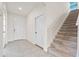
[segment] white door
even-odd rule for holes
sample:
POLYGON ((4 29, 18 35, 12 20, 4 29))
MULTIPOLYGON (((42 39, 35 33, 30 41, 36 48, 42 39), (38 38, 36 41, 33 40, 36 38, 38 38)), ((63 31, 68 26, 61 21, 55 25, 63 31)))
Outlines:
POLYGON ((8 24, 7 22, 8 26, 7 25, 8 29, 7 27, 8 30, 8 41, 11 41, 21 39, 26 39, 26 22, 25 21, 26 19, 22 16, 10 14, 8 14, 8 21, 7 19, 8 24))
POLYGON ((15 36, 15 40, 22 39, 26 39, 26 27, 25 29, 26 25, 25 21, 26 19, 19 17, 21 18, 17 17, 19 18, 14 19, 14 30, 15 36))
POLYGON ((0 14, 0 57, 2 55, 3 43, 3 18, 0 14))
POLYGON ((2 42, 3 36, 3 19, 1 15, 0 18, 0 48, 2 46, 2 42))
POLYGON ((45 26, 44 22, 45 24, 44 20, 45 20, 43 15, 39 15, 41 16, 36 17, 35 22, 36 20, 35 24, 36 22, 35 26, 36 24, 36 29, 35 33, 36 37, 35 42, 36 40, 36 44, 42 47, 43 47, 44 43, 44 28, 45 28, 44 24, 45 26))
POLYGON ((10 41, 11 41, 15 40, 15 36, 14 27, 14 19, 15 19, 11 14, 7 14, 8 18, 7 16, 7 42, 10 41))

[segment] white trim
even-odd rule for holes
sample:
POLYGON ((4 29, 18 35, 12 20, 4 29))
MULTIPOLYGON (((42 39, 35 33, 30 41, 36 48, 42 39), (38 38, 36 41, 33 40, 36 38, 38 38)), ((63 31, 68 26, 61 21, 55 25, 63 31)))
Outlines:
POLYGON ((5 44, 7 44, 7 11, 5 3, 3 3, 3 33, 4 31, 3 36, 3 46, 4 48, 5 44))
POLYGON ((79 47, 79 14, 76 22, 77 30, 77 55, 75 56, 79 57, 79 51, 78 53, 79 47))

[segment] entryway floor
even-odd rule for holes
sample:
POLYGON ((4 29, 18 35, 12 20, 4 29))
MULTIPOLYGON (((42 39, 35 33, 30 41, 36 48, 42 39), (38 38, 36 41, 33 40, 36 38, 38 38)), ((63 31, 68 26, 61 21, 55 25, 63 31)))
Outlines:
POLYGON ((20 39, 22 40, 18 40, 11 42, 10 42, 5 46, 4 51, 4 55, 2 56, 7 57, 54 57, 54 56, 50 54, 45 52, 40 48, 26 40, 20 39))

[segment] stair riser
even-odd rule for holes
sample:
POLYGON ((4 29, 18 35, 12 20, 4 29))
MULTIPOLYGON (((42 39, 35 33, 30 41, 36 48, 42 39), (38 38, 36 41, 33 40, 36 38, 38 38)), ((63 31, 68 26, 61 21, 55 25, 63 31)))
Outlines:
POLYGON ((63 28, 62 26, 60 30, 63 29, 70 29, 73 30, 71 29, 75 30, 76 29, 77 31, 77 27, 71 27, 63 26, 63 28))
POLYGON ((65 22, 63 25, 74 25, 75 26, 76 22, 73 23, 73 22, 71 23, 70 22, 68 23, 68 22, 65 22), (70 23, 70 24, 69 23, 70 23))
POLYGON ((78 34, 75 32, 66 32, 62 31, 64 32, 58 32, 58 34, 72 34, 70 35, 74 34, 78 34))
POLYGON ((77 15, 73 16, 75 15, 71 16, 68 16, 70 17, 66 20, 70 19, 68 20, 76 20, 77 19, 77 15))
POLYGON ((71 33, 73 34, 65 33, 58 33, 59 35, 68 36, 77 36, 77 34, 71 33))
POLYGON ((77 33, 77 29, 61 29, 58 31, 62 32, 61 31, 69 32, 68 31, 72 32, 76 31, 77 33))
POLYGON ((69 20, 64 21, 67 22, 76 22, 75 18, 73 21, 73 19, 69 19, 69 20))
POLYGON ((72 14, 68 16, 67 19, 68 21, 68 19, 71 20, 76 20, 78 15, 77 14, 73 15, 75 14, 72 15, 72 14))
POLYGON ((57 34, 61 35, 65 35, 64 36, 66 35, 69 36, 67 35, 72 36, 77 36, 77 33, 62 33, 60 32, 57 34))
POLYGON ((60 29, 58 33, 67 33, 72 34, 73 33, 77 33, 77 30, 75 29, 68 29, 66 28, 65 30, 65 28, 61 30, 60 29))
POLYGON ((73 16, 69 16, 66 18, 69 22, 69 20, 76 20, 77 19, 77 15, 71 15, 73 16))
POLYGON ((63 24, 63 26, 70 27, 75 27, 77 25, 75 24, 63 24))
POLYGON ((67 28, 63 28, 58 31, 77 31, 77 29, 70 28, 72 29, 67 28))

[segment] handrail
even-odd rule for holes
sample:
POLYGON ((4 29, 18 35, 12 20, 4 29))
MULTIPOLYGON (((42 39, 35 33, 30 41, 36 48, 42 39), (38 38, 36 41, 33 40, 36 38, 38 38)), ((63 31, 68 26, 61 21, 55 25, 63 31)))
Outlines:
POLYGON ((78 26, 79 24, 79 14, 76 22, 76 26, 78 26))
POLYGON ((77 55, 75 56, 79 57, 79 14, 76 22, 77 30, 77 55))

